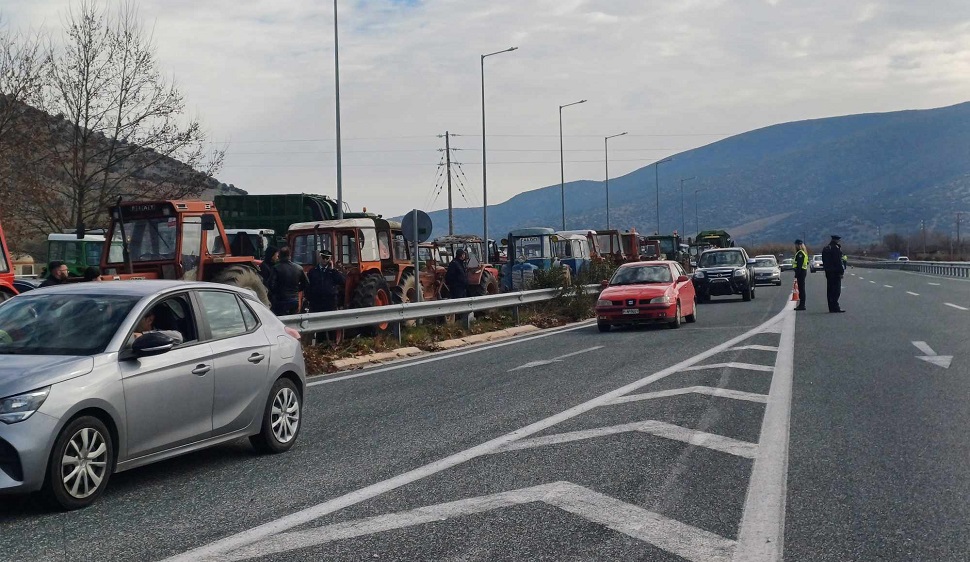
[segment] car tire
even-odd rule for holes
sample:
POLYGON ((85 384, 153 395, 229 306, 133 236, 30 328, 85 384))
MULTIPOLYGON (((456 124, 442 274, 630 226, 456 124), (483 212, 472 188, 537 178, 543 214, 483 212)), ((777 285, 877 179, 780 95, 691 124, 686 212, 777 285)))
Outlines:
POLYGON ((697 319, 697 300, 696 297, 693 304, 692 313, 688 315, 684 318, 687 323, 695 323, 697 319))
POLYGON ((105 424, 99 419, 93 416, 82 416, 75 419, 62 429, 55 441, 50 457, 42 495, 51 506, 66 511, 84 508, 94 503, 103 493, 114 470, 115 456, 111 435, 105 424))
POLYGON ((752 286, 751 291, 751 299, 755 299, 756 297, 756 286, 752 286))
POLYGON ((607 322, 597 321, 597 326, 599 331, 602 332, 609 332, 611 329, 611 324, 607 322))
POLYGON ((676 329, 680 328, 683 322, 682 312, 680 303, 678 301, 676 308, 675 318, 669 323, 669 328, 676 329))
POLYGON ((752 287, 748 286, 743 290, 742 295, 743 301, 747 302, 748 301, 752 300, 753 296, 753 291, 752 287))
POLYGON ((775 283, 775 286, 781 286, 781 281, 779 281, 775 283))
POLYGON ((250 442, 258 452, 266 454, 275 454, 282 453, 288 450, 294 445, 302 425, 302 398, 295 384, 287 378, 280 378, 274 384, 269 394, 264 411, 260 433, 250 437, 250 442))

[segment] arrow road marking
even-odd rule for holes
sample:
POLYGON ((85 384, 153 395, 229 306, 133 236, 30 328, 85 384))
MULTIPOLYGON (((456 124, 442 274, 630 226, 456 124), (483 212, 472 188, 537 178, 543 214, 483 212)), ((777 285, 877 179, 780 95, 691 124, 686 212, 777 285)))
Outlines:
POLYGON ((735 548, 735 541, 654 513, 570 482, 560 481, 547 484, 418 508, 406 511, 333 524, 301 531, 281 533, 263 542, 248 546, 227 556, 225 560, 245 560, 294 551, 335 541, 420 525, 530 503, 544 503, 647 543, 691 561, 729 561, 735 548))
POLYGON ((694 366, 683 369, 683 371, 689 371, 718 368, 729 368, 750 370, 766 372, 773 372, 775 367, 769 366, 736 362, 728 362, 726 363, 718 363, 694 366))
POLYGON ((970 309, 954 304, 950 303, 944 303, 945 305, 959 310, 966 311, 970 310, 970 309))
POLYGON ((912 344, 918 348, 925 355, 921 356, 917 356, 917 358, 932 364, 948 369, 952 360, 952 356, 939 356, 925 341, 913 341, 912 344))
POLYGON ((753 402, 766 403, 768 396, 766 395, 753 393, 731 389, 710 387, 706 386, 696 386, 692 387, 681 388, 624 396, 614 400, 611 405, 661 398, 677 396, 693 393, 753 402))
POLYGON ((530 362, 511 369, 507 372, 511 372, 524 369, 547 365, 557 362, 560 362, 565 359, 574 356, 603 348, 605 346, 596 346, 567 354, 548 360, 539 360, 530 362))

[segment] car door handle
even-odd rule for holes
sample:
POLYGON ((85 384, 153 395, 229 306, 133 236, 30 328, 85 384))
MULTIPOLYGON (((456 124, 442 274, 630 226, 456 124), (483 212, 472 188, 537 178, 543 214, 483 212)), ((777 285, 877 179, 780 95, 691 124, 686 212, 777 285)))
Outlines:
POLYGON ((252 363, 257 364, 262 361, 265 357, 265 355, 257 353, 253 353, 248 359, 248 361, 252 363))
POLYGON ((206 374, 211 370, 211 366, 203 364, 201 364, 191 371, 191 372, 196 375, 202 376, 206 374))

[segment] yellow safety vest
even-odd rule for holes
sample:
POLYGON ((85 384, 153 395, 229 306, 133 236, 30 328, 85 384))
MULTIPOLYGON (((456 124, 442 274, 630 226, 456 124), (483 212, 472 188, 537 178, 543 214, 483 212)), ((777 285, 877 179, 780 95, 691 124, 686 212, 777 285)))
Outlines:
POLYGON ((798 250, 795 255, 794 260, 794 269, 808 270, 808 258, 806 253, 802 250, 798 250))

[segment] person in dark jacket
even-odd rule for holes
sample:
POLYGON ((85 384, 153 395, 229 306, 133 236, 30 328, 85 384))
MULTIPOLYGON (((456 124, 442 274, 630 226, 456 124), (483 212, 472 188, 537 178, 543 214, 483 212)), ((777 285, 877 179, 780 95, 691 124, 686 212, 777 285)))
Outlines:
POLYGON ((809 267, 809 258, 807 249, 802 240, 799 239, 795 241, 796 250, 793 261, 793 268, 799 296, 798 304, 795 310, 805 311, 806 307, 807 297, 805 283, 809 267))
POLYGON ((273 312, 279 316, 296 314, 299 310, 299 294, 306 291, 309 283, 306 274, 301 266, 291 261, 289 248, 285 246, 278 251, 279 261, 273 266, 274 274, 270 291, 273 312))
POLYGON ((48 268, 48 277, 40 284, 40 288, 60 285, 66 283, 69 275, 68 267, 64 262, 58 261, 51 261, 48 268))
POLYGON ((346 276, 334 267, 332 254, 324 251, 320 253, 318 264, 310 272, 308 276, 309 287, 306 294, 309 301, 310 312, 336 311, 344 295, 346 280, 346 276))
POLYGON ((99 280, 101 273, 100 269, 94 266, 90 266, 85 269, 83 276, 83 281, 87 282, 99 280))
POLYGON ((264 284, 269 292, 271 291, 273 278, 275 275, 274 267, 277 262, 278 264, 278 249, 273 246, 268 246, 266 249, 263 260, 260 266, 260 274, 264 284))
POLYGON ((466 250, 461 249, 456 252, 455 260, 454 258, 449 265, 445 278, 445 283, 449 292, 449 298, 455 299, 468 297, 467 264, 469 258, 466 250))
POLYGON ((832 235, 830 244, 825 247, 822 251, 822 260, 827 282, 827 295, 829 312, 834 313, 839 313, 846 311, 840 307, 839 300, 841 293, 841 284, 845 269, 846 262, 842 253, 840 243, 841 237, 837 235, 832 235))

